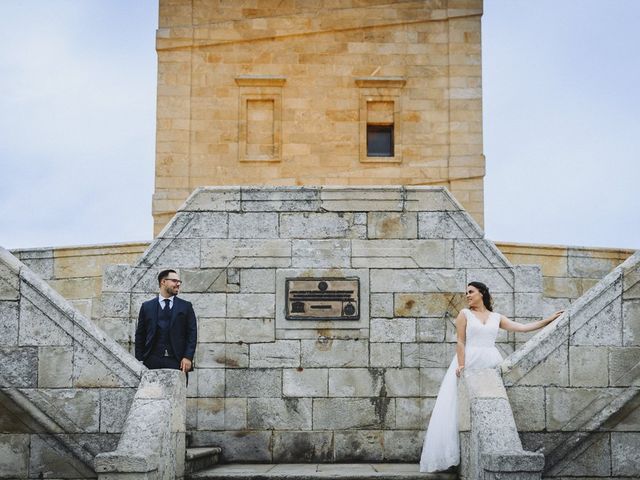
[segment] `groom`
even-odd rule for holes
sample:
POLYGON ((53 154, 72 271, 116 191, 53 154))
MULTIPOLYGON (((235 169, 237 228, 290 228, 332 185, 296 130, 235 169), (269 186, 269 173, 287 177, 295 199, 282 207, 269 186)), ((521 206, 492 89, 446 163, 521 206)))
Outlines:
POLYGON ((195 314, 191 303, 177 297, 182 282, 175 270, 169 269, 160 272, 158 276, 159 290, 158 296, 142 304, 139 314, 135 335, 135 357, 150 369, 159 369, 163 368, 178 369, 186 373, 192 369, 197 339, 197 323, 195 314))

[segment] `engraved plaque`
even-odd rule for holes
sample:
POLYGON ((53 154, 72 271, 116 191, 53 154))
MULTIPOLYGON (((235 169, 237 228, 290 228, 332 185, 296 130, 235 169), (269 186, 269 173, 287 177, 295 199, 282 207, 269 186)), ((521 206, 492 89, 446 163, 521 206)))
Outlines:
POLYGON ((287 278, 285 282, 286 302, 286 312, 285 319, 290 320, 358 320, 360 316, 359 301, 359 281, 358 277, 336 278, 287 278))

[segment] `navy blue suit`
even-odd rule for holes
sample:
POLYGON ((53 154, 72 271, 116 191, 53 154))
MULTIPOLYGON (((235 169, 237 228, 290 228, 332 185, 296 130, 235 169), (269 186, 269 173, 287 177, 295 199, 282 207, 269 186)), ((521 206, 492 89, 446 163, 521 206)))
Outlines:
MULTIPOLYGON (((174 296, 169 329, 169 338, 172 353, 179 365, 183 357, 193 361, 197 340, 197 320, 191 303, 174 296)), ((158 297, 143 303, 140 310, 135 335, 135 357, 140 361, 145 361, 150 355, 154 345, 158 322, 158 316, 160 312, 158 297)))

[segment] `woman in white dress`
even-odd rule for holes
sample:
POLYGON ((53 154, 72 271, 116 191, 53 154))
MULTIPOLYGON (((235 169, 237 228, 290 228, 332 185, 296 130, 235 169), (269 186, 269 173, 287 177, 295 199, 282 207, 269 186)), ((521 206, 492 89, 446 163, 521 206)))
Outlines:
POLYGON ((420 472, 431 472, 442 471, 459 464, 460 458, 458 431, 457 402, 457 378, 465 368, 470 369, 495 368, 504 360, 495 346, 495 342, 499 328, 515 332, 528 332, 542 328, 560 316, 564 311, 559 311, 544 319, 527 324, 521 324, 493 311, 490 292, 486 285, 480 282, 470 282, 467 287, 466 296, 469 308, 461 310, 456 319, 457 341, 456 353, 442 381, 426 433, 420 463, 420 472))

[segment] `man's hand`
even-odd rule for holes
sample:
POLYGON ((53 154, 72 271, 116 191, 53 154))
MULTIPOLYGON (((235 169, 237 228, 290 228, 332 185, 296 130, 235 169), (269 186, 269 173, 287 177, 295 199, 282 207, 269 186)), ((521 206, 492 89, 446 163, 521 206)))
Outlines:
POLYGON ((186 358, 183 358, 181 361, 180 366, 180 370, 184 372, 184 373, 188 373, 191 369, 192 365, 192 361, 186 358))

